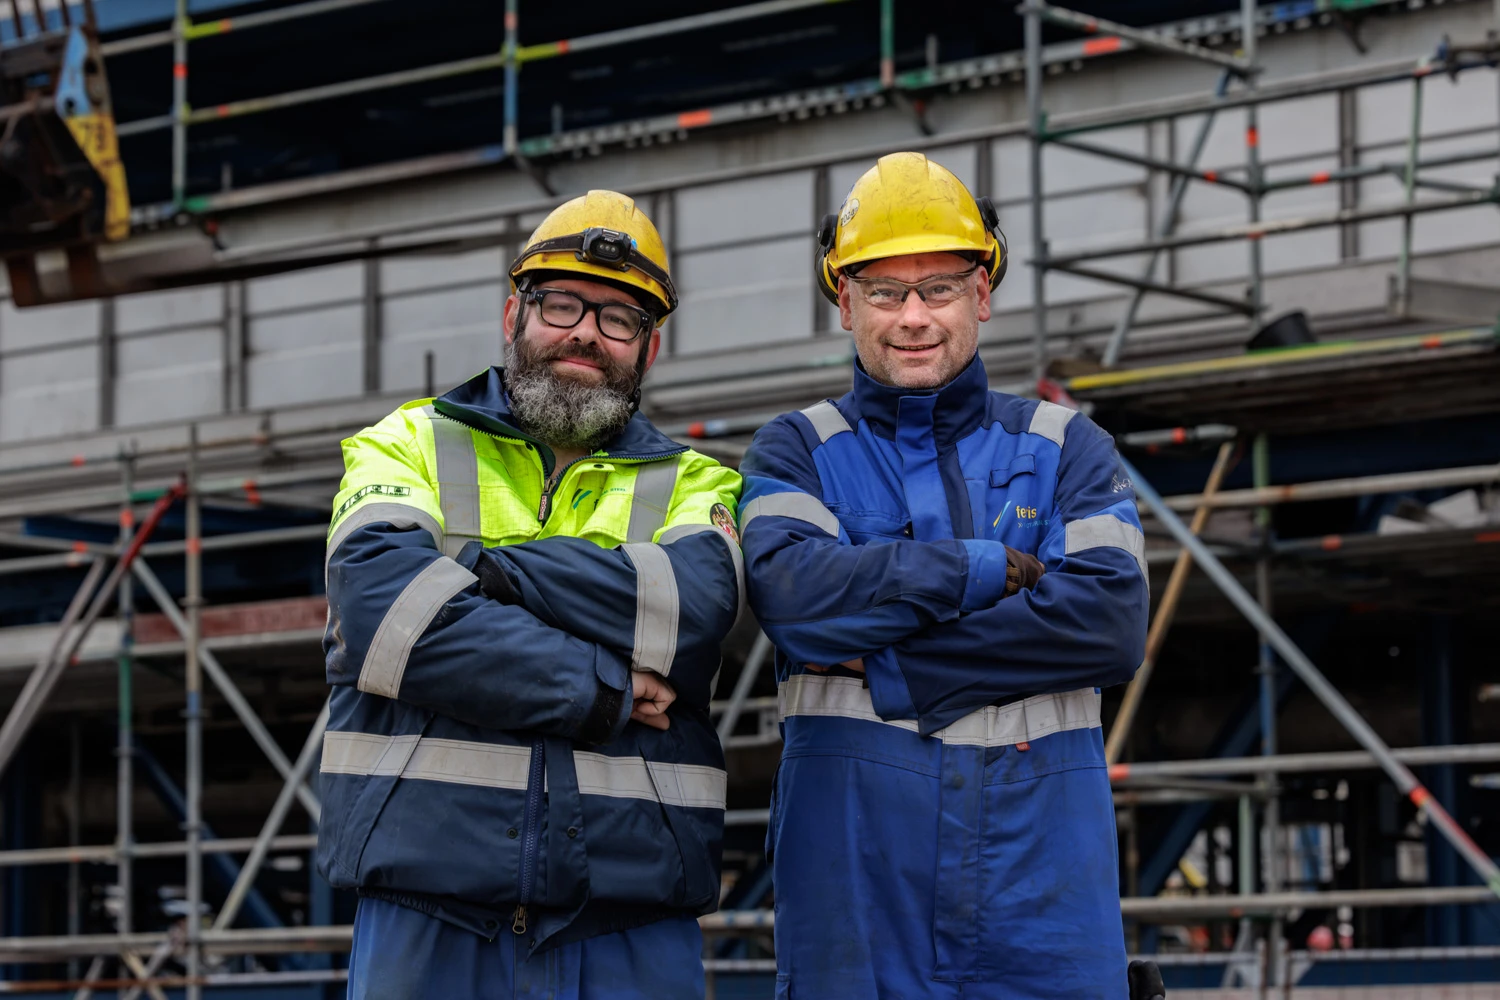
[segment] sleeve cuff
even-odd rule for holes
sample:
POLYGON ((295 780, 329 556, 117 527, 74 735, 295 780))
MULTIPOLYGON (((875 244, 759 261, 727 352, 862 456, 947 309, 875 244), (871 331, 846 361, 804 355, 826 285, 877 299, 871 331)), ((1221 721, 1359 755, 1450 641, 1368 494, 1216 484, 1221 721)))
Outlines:
POLYGON ((597 744, 607 743, 619 736, 629 718, 633 705, 629 663, 604 647, 598 647, 596 654, 597 693, 580 730, 580 740, 597 744))
POLYGON ((967 613, 993 606, 1006 596, 1008 559, 1005 546, 999 543, 986 540, 964 539, 962 543, 968 557, 968 564, 960 610, 967 613))

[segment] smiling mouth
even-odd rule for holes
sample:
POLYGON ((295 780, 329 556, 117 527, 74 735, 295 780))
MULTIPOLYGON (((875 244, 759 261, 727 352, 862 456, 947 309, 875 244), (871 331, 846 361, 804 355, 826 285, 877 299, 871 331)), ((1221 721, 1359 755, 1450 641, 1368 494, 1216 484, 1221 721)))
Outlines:
POLYGON ((935 344, 929 345, 908 345, 906 346, 893 344, 888 346, 895 350, 907 353, 921 353, 934 350, 940 345, 935 344))

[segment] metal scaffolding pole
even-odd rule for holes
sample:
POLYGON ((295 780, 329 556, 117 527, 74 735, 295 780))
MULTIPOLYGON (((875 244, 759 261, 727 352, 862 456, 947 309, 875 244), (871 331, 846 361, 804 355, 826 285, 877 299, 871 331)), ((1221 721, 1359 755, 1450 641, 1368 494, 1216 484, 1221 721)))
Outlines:
MULTIPOLYGON (((1257 775, 1269 768, 1281 773, 1304 773, 1375 769, 1382 765, 1370 752, 1356 750, 1292 754, 1280 754, 1268 759, 1264 757, 1216 758, 1194 760, 1115 764, 1109 767, 1110 780, 1117 783, 1168 778, 1257 775)), ((1500 762, 1500 744, 1466 744, 1392 749, 1391 753, 1397 761, 1409 766, 1425 766, 1439 764, 1471 764, 1500 762)))
MULTIPOLYGON (((292 765, 256 713, 211 651, 201 647, 199 652, 202 668, 270 762, 284 780, 292 771, 292 765)), ((134 572, 175 630, 187 640, 189 630, 188 620, 147 563, 142 560, 135 563, 134 572)), ((298 800, 316 823, 321 818, 320 802, 312 790, 302 783, 297 790, 298 800)))
MULTIPOLYGON (((111 844, 27 849, 0 851, 0 867, 18 867, 67 863, 114 864, 118 857, 118 848, 111 844)), ((200 850, 205 854, 247 854, 255 847, 258 837, 205 839, 200 841, 200 850)), ((187 841, 137 843, 132 852, 134 859, 183 857, 187 850, 187 841)), ((269 848, 274 851, 304 851, 317 847, 316 834, 297 834, 274 838, 269 848)))
POLYGON ((1405 765, 1396 758, 1385 743, 1280 628, 1261 608, 1203 542, 1196 538, 1127 459, 1120 458, 1121 465, 1134 482, 1135 491, 1182 546, 1190 550, 1198 564, 1250 623, 1265 633, 1271 645, 1344 728, 1373 755, 1400 790, 1429 820, 1479 875, 1490 891, 1500 897, 1500 870, 1405 765))
MULTIPOLYGON (((1141 48, 1154 50, 1166 54, 1191 58, 1223 68, 1241 76, 1250 77, 1257 71, 1254 61, 1254 49, 1248 49, 1244 58, 1239 58, 1190 42, 1185 42, 1151 30, 1133 27, 1054 6, 1041 0, 1032 0, 1025 9, 1029 12, 1033 6, 1043 18, 1056 24, 1077 29, 1087 34, 1109 35, 1124 39, 1141 48)), ((1253 9, 1247 23, 1252 33, 1255 29, 1253 9)))
POLYGON ((505 36, 503 46, 504 80, 503 109, 503 146, 507 155, 515 155, 518 145, 518 118, 519 114, 518 95, 520 63, 518 57, 518 0, 505 0, 504 23, 505 36))
MULTIPOLYGON (((1417 181, 1417 163, 1420 145, 1422 115, 1423 77, 1419 76, 1412 79, 1412 104, 1408 147, 1403 180, 1405 204, 1409 207, 1414 204, 1417 181)), ((1403 218, 1396 279, 1396 314, 1404 318, 1409 314, 1412 253, 1414 229, 1414 216, 1408 213, 1403 218)))
MULTIPOLYGON (((1259 225, 1262 214, 1262 189, 1263 179, 1260 161, 1260 143, 1258 119, 1259 105, 1253 103, 1246 106, 1246 127, 1245 136, 1247 177, 1250 190, 1248 202, 1249 223, 1252 227, 1259 225)), ((1259 239, 1252 237, 1249 244, 1250 281, 1247 297, 1251 306, 1250 327, 1254 331, 1264 304, 1262 247, 1259 239)), ((1252 67, 1256 66, 1258 54, 1258 23, 1256 17, 1256 0, 1241 0, 1241 26, 1244 60, 1252 67)), ((1254 96, 1257 90, 1253 70, 1244 79, 1247 96, 1254 96)))
MULTIPOLYGON (((1212 131, 1216 117, 1215 112, 1207 112, 1201 121, 1183 169, 1173 180, 1167 203, 1150 236, 1154 239, 1162 239, 1174 233, 1189 180, 1188 172, 1195 171, 1212 131)), ((1126 308, 1110 337, 1101 360, 1103 367, 1114 367, 1118 362, 1129 334, 1148 289, 1137 286, 1126 308)), ((1141 271, 1141 282, 1152 282, 1162 251, 1152 251, 1141 271)), ((1227 93, 1232 74, 1227 70, 1221 76, 1215 91, 1216 96, 1222 97, 1227 93)), ((1081 146, 1075 141, 1062 143, 1091 151, 1103 151, 1105 147, 1081 146)))
MULTIPOLYGON (((1275 770, 1268 768, 1257 777, 1263 801, 1263 828, 1266 847, 1265 891, 1273 894, 1281 890, 1281 870, 1284 854, 1279 809, 1279 781, 1275 770)), ((1273 758, 1277 751, 1277 723, 1278 705, 1275 656, 1266 631, 1261 628, 1258 639, 1258 664, 1259 714, 1262 758, 1273 758)), ((1267 621, 1273 616, 1269 550, 1274 543, 1270 508, 1262 506, 1255 513, 1260 549, 1255 566, 1255 575, 1258 605, 1267 621)), ((1265 433, 1255 436, 1252 452, 1253 481, 1256 487, 1261 488, 1269 484, 1269 442, 1265 433)), ((1283 945, 1282 926, 1279 918, 1273 918, 1268 928, 1269 951, 1275 955, 1283 945)), ((1269 966, 1272 973, 1267 979, 1267 985, 1274 984, 1276 965, 1273 961, 1269 966)))
MULTIPOLYGON (((118 692, 116 812, 117 834, 117 879, 120 891, 120 907, 117 925, 122 934, 133 931, 133 908, 134 884, 131 851, 133 844, 133 685, 134 595, 131 575, 125 572, 119 582, 118 611, 120 634, 118 660, 118 692)), ((122 500, 119 515, 121 550, 128 548, 134 533, 134 511, 130 500, 134 486, 134 458, 127 454, 121 454, 122 500)))
POLYGON ((175 15, 172 27, 173 65, 171 129, 172 127, 172 163, 171 168, 173 209, 180 212, 186 200, 187 152, 187 130, 189 118, 187 90, 188 56, 187 48, 188 14, 188 0, 176 0, 175 15))
MULTIPOLYGON (((186 531, 187 548, 185 553, 186 591, 183 603, 187 613, 185 676, 186 706, 186 776, 185 783, 186 813, 185 821, 187 902, 185 967, 189 980, 196 980, 201 970, 202 909, 203 905, 201 835, 202 763, 202 721, 200 652, 202 593, 201 520, 201 496, 198 486, 198 428, 195 422, 189 429, 189 451, 187 464, 186 531)), ((186 1000, 201 1000, 201 984, 190 982, 186 988, 186 1000)))
POLYGON ((1043 178, 1043 145, 1047 127, 1042 103, 1043 85, 1041 11, 1037 3, 1029 3, 1023 8, 1025 49, 1027 118, 1030 140, 1029 154, 1030 214, 1033 257, 1032 268, 1034 379, 1039 380, 1045 376, 1047 363, 1047 323, 1045 293, 1046 269, 1045 262, 1049 255, 1045 236, 1043 178))
POLYGON ((895 86, 894 49, 894 0, 880 0, 880 83, 883 88, 889 89, 895 86))
POLYGON ((771 651, 771 642, 761 631, 757 636, 748 654, 731 696, 717 727, 719 740, 727 747, 750 693, 767 657, 771 651))
POLYGON ((330 703, 326 699, 313 725, 290 775, 285 782, 239 875, 229 893, 213 925, 215 930, 222 930, 231 926, 252 886, 273 841, 280 829, 292 804, 296 789, 302 785, 319 753, 330 715, 330 703))

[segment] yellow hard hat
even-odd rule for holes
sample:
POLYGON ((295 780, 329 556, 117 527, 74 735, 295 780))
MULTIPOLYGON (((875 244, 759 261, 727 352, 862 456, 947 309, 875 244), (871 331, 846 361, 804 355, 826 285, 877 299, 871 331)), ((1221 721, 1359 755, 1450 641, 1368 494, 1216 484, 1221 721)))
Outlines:
POLYGON ((531 235, 509 269, 512 291, 531 272, 567 272, 642 291, 658 304, 657 326, 679 303, 669 271, 666 248, 656 228, 630 197, 609 190, 593 190, 554 209, 531 235))
POLYGON ((836 303, 839 276, 845 268, 882 258, 933 252, 971 253, 986 268, 992 291, 1003 280, 1008 264, 1008 252, 995 207, 988 197, 975 198, 951 171, 916 152, 900 152, 884 156, 855 182, 837 215, 825 215, 818 232, 817 283, 824 296, 836 303))

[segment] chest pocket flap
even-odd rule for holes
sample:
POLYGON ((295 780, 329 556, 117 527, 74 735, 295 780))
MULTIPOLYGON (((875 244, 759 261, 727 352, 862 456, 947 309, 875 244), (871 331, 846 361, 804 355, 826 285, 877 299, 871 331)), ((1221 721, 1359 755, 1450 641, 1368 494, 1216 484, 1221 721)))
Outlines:
POLYGON ((1007 485, 1016 475, 1036 473, 1036 460, 1033 454, 1022 454, 1015 457, 1008 466, 1002 469, 993 469, 990 474, 990 487, 1001 487, 1007 485))

